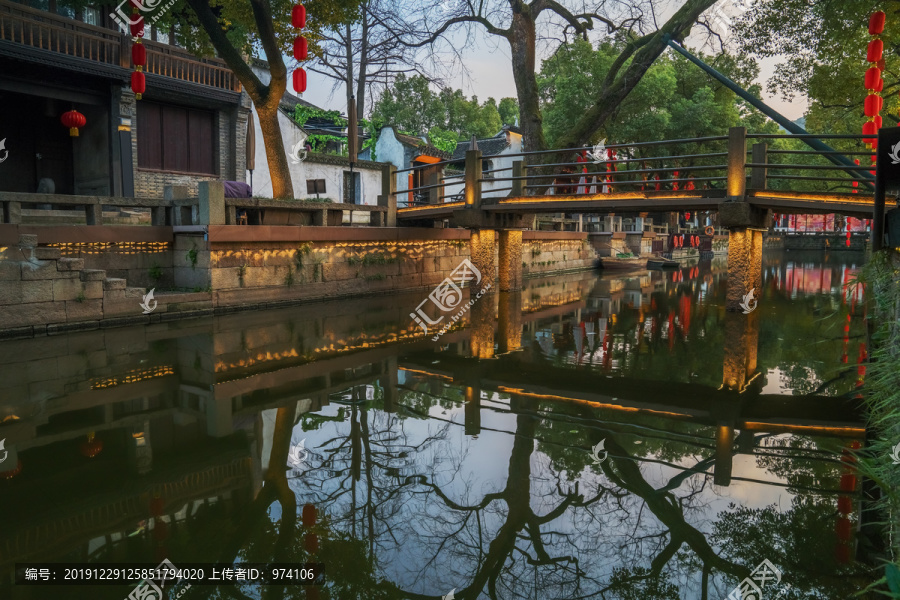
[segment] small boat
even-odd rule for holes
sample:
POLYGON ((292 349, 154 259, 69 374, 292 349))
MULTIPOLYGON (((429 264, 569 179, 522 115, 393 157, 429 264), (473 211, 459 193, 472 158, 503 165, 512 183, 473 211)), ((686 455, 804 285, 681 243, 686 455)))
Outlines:
POLYGON ((680 262, 663 258, 652 258, 647 261, 647 269, 661 270, 666 269, 676 269, 680 267, 680 262))

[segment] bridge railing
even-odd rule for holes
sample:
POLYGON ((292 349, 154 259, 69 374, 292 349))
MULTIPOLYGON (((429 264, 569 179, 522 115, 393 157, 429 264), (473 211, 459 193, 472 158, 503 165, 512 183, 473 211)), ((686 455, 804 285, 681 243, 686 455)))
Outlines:
POLYGON ((467 151, 466 158, 422 165, 396 171, 407 174, 406 189, 392 191, 396 196, 398 209, 444 204, 492 203, 501 199, 534 196, 597 197, 639 193, 649 196, 711 193, 715 196, 734 196, 734 190, 767 190, 856 193, 860 189, 869 192, 874 172, 871 162, 874 150, 866 150, 863 135, 832 135, 748 134, 744 128, 731 128, 729 135, 658 141, 511 153, 484 157, 478 149, 467 151), (807 139, 840 140, 846 149, 831 150, 803 149, 798 145, 807 139), (511 160, 511 166, 484 170, 484 160, 511 160), (736 187, 727 182, 740 178, 743 183, 736 187))

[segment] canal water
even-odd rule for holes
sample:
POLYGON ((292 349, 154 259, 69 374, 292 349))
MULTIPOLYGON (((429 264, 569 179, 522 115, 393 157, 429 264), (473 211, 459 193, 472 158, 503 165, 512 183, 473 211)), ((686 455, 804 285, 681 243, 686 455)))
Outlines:
POLYGON ((100 330, 1 343, 0 437, 8 454, 0 468, 0 598, 128 598, 137 582, 63 587, 36 582, 13 585, 15 564, 54 562, 101 566, 134 563, 315 563, 320 572, 315 586, 226 581, 216 585, 168 584, 167 598, 496 599, 723 599, 758 586, 764 598, 848 598, 873 581, 869 569, 858 561, 859 484, 849 454, 865 437, 857 394, 865 379, 865 312, 862 289, 849 288, 864 258, 853 253, 767 253, 757 308, 748 314, 725 312, 726 266, 723 257, 669 272, 579 273, 527 280, 522 293, 485 295, 435 343, 409 316, 428 294, 382 296, 131 328, 100 330))

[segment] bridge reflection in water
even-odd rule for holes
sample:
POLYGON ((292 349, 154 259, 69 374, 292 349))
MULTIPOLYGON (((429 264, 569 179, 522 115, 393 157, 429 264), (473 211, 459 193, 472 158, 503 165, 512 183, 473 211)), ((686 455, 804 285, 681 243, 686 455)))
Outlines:
MULTIPOLYGON (((840 599, 867 585, 866 568, 854 562, 859 487, 844 454, 864 440, 864 425, 855 396, 864 377, 863 326, 859 298, 839 289, 856 268, 848 254, 835 263, 765 256, 761 305, 749 315, 725 311, 725 264, 688 265, 680 271, 599 278, 589 273, 528 280, 519 293, 487 294, 436 344, 409 319, 421 294, 338 302, 140 328, 80 333, 3 343, 3 376, 16 384, 0 403, 0 431, 16 468, 0 477, 0 569, 6 586, 17 561, 209 561, 324 561, 329 597, 437 598, 455 588, 457 598, 581 597, 721 598, 765 558, 777 564, 794 590, 840 599), (311 558, 297 513, 306 502, 319 508, 321 551, 311 558), (304 463, 296 472, 285 468, 292 439, 305 441, 304 463), (799 275, 814 268, 819 278, 799 275)), ((83 588, 99 598, 127 596, 128 588, 83 588)), ((48 588, 18 588, 15 598, 39 598, 48 588)), ((213 588, 197 588, 183 597, 207 597, 213 588)), ((295 592, 269 589, 279 599, 295 592)))

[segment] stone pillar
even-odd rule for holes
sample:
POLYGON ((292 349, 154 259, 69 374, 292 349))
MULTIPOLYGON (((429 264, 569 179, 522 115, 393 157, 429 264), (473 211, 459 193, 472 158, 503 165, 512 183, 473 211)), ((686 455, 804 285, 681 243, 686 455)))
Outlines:
POLYGON ((392 413, 396 412, 396 406, 398 398, 398 361, 395 355, 382 362, 383 374, 379 379, 379 383, 383 391, 383 399, 384 403, 383 408, 384 412, 388 413, 392 413))
POLYGON ((733 459, 732 449, 735 437, 734 430, 730 425, 724 424, 719 424, 716 433, 716 445, 714 469, 714 485, 727 487, 731 482, 733 459))
POLYGON ((736 313, 726 313, 724 319, 724 336, 723 389, 740 392, 744 391, 747 385, 757 372, 757 355, 759 331, 759 313, 754 311, 747 315, 736 313))
POLYGON ((199 188, 199 225, 222 225, 226 224, 225 213, 224 184, 219 181, 205 181, 199 183, 198 190, 199 188))
MULTIPOLYGON (((512 189, 510 193, 510 197, 520 197, 526 195, 526 189, 525 188, 526 180, 522 179, 514 179, 511 183, 512 189)), ((525 177, 527 173, 527 169, 523 160, 517 160, 512 162, 512 177, 525 177)))
POLYGON ((498 317, 498 344, 500 353, 504 353, 516 351, 521 347, 522 329, 522 292, 501 292, 499 296, 498 317))
POLYGON ((471 231, 470 240, 470 259, 475 268, 478 269, 482 276, 479 283, 472 286, 473 294, 477 294, 481 290, 494 287, 496 274, 494 261, 495 257, 495 245, 496 231, 487 229, 475 229, 471 231))
POLYGON ((21 224, 21 203, 18 202, 7 201, 3 203, 3 222, 7 224, 21 224))
POLYGON ((744 201, 746 189, 746 157, 747 153, 746 140, 746 128, 740 127, 731 127, 729 131, 728 145, 727 187, 726 201, 744 201))
POLYGON ((477 148, 474 135, 469 150, 466 151, 465 158, 464 195, 466 208, 480 208, 481 204, 482 153, 477 148))
POLYGON ((750 301, 751 306, 761 296, 762 290, 762 264, 763 234, 761 230, 743 227, 729 229, 728 268, 728 285, 726 301, 726 310, 731 311, 743 311, 741 304, 752 290, 754 299, 750 301))
POLYGON ((85 209, 86 225, 102 225, 102 205, 98 203, 93 203, 85 205, 85 209))
POLYGON ((522 244, 523 232, 519 230, 500 230, 499 235, 499 291, 504 292, 521 290, 523 277, 522 256, 522 244))
POLYGON ((476 300, 469 310, 470 340, 470 349, 472 357, 480 359, 494 358, 494 322, 496 294, 492 293, 487 293, 476 299, 477 293, 472 293, 470 300, 476 300))
MULTIPOLYGON (((759 190, 766 189, 767 183, 767 167, 752 167, 751 172, 751 179, 750 188, 759 190)), ((757 143, 752 146, 752 162, 755 164, 767 164, 767 144, 763 143, 757 143)))
POLYGON ((478 387, 466 386, 464 390, 465 397, 464 416, 464 433, 471 436, 478 435, 481 428, 480 407, 481 391, 478 387))
POLYGON ((396 186, 396 166, 387 163, 382 169, 382 194, 378 196, 377 202, 379 206, 384 206, 388 208, 385 218, 385 226, 390 227, 396 227, 396 213, 397 209, 396 186))

